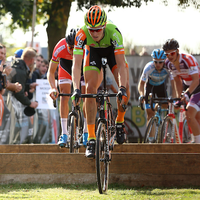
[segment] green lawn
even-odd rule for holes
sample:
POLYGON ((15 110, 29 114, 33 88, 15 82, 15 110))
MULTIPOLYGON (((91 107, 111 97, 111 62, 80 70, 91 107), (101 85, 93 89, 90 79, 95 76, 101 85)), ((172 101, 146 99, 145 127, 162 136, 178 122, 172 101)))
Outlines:
POLYGON ((107 194, 99 194, 96 184, 87 185, 73 184, 75 185, 55 184, 51 184, 46 185, 38 184, 9 184, 5 185, 0 185, 0 200, 17 200, 23 199, 32 200, 53 200, 76 199, 74 200, 81 199, 85 200, 90 199, 102 200, 101 199, 117 200, 128 199, 133 200, 131 199, 144 200, 175 200, 185 199, 183 200, 190 199, 194 200, 200 199, 200 192, 199 187, 175 188, 166 188, 144 187, 137 188, 135 187, 129 187, 124 185, 110 184, 107 194))

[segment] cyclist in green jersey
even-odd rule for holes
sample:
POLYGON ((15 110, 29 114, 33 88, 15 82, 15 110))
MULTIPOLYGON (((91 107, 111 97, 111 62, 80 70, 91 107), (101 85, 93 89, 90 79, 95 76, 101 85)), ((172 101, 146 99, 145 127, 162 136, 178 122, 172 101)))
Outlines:
MULTIPOLYGON (((79 86, 80 85, 81 67, 83 56, 83 49, 85 50, 84 61, 84 66, 83 71, 86 84, 86 93, 97 93, 97 90, 100 85, 102 81, 101 60, 103 57, 107 58, 108 64, 112 72, 119 87, 117 102, 118 106, 118 115, 116 119, 117 141, 119 144, 123 144, 124 140, 124 119, 125 111, 122 106, 123 104, 127 104, 128 100, 130 96, 129 85, 129 80, 128 65, 125 59, 125 55, 122 36, 119 30, 114 24, 107 20, 107 16, 104 10, 99 6, 95 5, 90 8, 87 12, 85 16, 85 25, 80 29, 76 35, 75 40, 75 44, 73 54, 73 60, 72 79, 74 88, 74 92, 72 98, 74 104, 78 103, 81 94, 79 86), (120 103, 119 99, 122 99, 120 103)), ((95 145, 96 141, 95 130, 96 104, 96 100, 91 98, 86 98, 86 110, 88 134, 88 141, 86 151, 86 157, 95 157, 95 145)))

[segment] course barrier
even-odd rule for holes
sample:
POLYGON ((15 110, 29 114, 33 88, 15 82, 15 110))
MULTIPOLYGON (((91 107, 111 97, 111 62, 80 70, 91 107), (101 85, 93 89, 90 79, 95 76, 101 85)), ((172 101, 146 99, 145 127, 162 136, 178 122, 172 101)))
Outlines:
MULTIPOLYGON (((200 185, 200 144, 125 144, 121 145, 115 145, 114 151, 112 153, 112 161, 110 165, 110 183, 121 183, 132 186, 195 186, 200 185)), ((56 145, 28 144, 30 145, 0 145, 0 184, 11 183, 65 183, 65 184, 92 183, 96 182, 95 164, 95 160, 86 158, 84 155, 85 147, 80 147, 80 153, 74 154, 70 154, 68 148, 61 149, 56 145)))

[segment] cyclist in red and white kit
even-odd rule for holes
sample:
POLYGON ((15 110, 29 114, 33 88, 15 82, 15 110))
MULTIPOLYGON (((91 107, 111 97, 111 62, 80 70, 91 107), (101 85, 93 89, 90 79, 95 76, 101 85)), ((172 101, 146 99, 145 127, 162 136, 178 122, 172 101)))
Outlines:
MULTIPOLYGON (((51 87, 50 97, 54 100, 58 97, 59 93, 55 81, 55 72, 57 68, 58 64, 59 64, 58 76, 58 80, 59 88, 61 93, 71 93, 71 85, 72 81, 71 72, 73 56, 74 42, 75 36, 78 30, 74 29, 71 29, 69 35, 65 38, 61 39, 56 45, 54 48, 47 75, 47 78, 51 87)), ((62 132, 59 139, 58 144, 61 147, 65 147, 67 142, 69 138, 69 134, 67 128, 67 121, 69 110, 68 102, 70 97, 65 96, 61 96, 60 99, 60 110, 61 124, 62 132)), ((83 140, 83 145, 86 145, 87 141, 87 126, 86 119, 84 116, 84 128, 83 133, 84 131, 83 140)), ((82 93, 85 93, 85 83, 82 75, 81 79, 82 93)), ((85 117, 85 112, 83 112, 83 113, 85 117)), ((83 111, 84 111, 84 105, 83 107, 83 111)))
POLYGON ((174 82, 176 94, 177 97, 181 97, 182 90, 183 91, 185 91, 182 100, 189 102, 187 106, 186 117, 194 135, 195 143, 200 143, 200 116, 199 101, 200 83, 199 78, 200 80, 200 68, 198 63, 194 56, 187 54, 179 53, 179 45, 177 41, 173 39, 168 39, 163 46, 164 52, 165 50, 165 55, 167 56, 166 65, 170 71, 174 79, 174 82))

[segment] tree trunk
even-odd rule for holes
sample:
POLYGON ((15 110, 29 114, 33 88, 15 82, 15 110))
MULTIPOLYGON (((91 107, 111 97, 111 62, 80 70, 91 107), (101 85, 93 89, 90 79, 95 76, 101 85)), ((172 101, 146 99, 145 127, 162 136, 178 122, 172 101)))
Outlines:
POLYGON ((47 31, 48 43, 48 60, 50 60, 55 46, 59 40, 65 37, 68 21, 71 5, 71 0, 64 0, 66 1, 60 0, 53 0, 51 9, 52 8, 46 31, 47 31))

